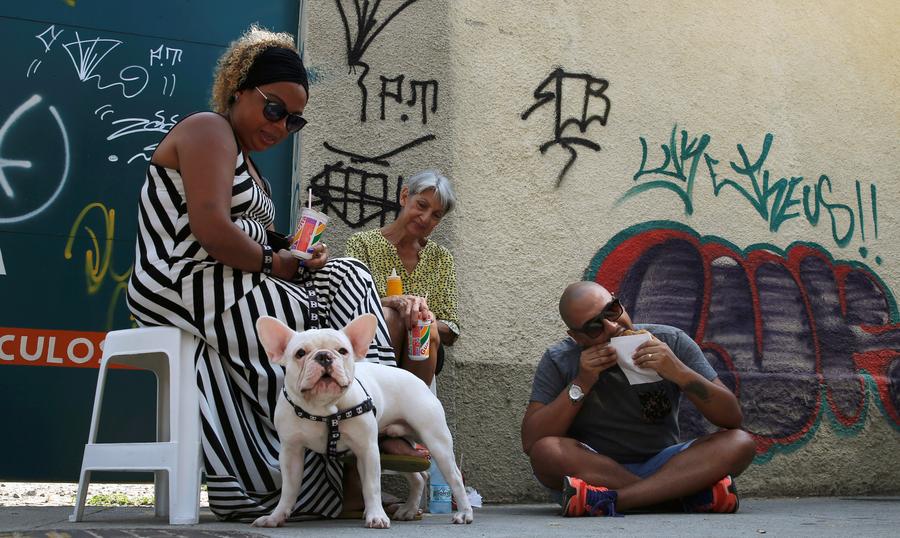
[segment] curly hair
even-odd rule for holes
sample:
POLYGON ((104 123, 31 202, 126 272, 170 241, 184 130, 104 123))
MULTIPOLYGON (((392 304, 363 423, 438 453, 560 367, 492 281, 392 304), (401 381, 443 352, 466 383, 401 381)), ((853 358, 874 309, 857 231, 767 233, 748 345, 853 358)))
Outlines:
POLYGON ((246 77, 247 73, 259 54, 271 47, 281 47, 297 51, 293 35, 286 32, 273 32, 253 24, 241 37, 231 43, 228 48, 219 59, 216 68, 210 103, 213 110, 220 113, 224 113, 228 111, 233 101, 234 93, 246 77))

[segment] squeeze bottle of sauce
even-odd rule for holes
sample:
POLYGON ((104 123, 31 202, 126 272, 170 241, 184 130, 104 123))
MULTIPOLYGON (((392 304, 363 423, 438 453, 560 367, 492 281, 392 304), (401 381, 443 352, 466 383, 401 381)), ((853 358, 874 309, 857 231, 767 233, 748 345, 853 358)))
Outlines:
POLYGON ((401 279, 399 275, 398 276, 395 267, 392 271, 391 275, 388 276, 386 280, 386 290, 387 296, 395 296, 403 294, 403 287, 401 279))

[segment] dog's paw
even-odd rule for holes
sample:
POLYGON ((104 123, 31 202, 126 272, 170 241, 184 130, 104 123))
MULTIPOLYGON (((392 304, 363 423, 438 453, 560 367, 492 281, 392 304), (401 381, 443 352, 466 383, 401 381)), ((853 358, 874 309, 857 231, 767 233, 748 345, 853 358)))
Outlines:
POLYGON ((473 512, 471 508, 465 511, 458 511, 453 515, 451 520, 453 524, 468 524, 472 523, 473 519, 473 512))
POLYGON ((419 509, 418 505, 414 504, 405 503, 397 509, 392 515, 392 519, 396 520, 405 521, 409 521, 414 520, 419 513, 419 509))
POLYGON ((267 516, 262 516, 256 519, 252 524, 252 526, 257 527, 280 527, 284 525, 286 518, 282 514, 273 513, 267 516))
POLYGON ((390 527, 390 520, 379 502, 376 509, 370 510, 366 510, 366 522, 365 526, 368 528, 382 529, 386 529, 390 527))

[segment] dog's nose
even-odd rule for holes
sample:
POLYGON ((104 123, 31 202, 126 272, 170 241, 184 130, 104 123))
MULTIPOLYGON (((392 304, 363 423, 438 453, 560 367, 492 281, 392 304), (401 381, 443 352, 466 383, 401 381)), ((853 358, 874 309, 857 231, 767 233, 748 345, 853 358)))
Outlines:
POLYGON ((323 366, 330 366, 333 361, 331 354, 323 351, 316 354, 314 360, 318 363, 323 366))

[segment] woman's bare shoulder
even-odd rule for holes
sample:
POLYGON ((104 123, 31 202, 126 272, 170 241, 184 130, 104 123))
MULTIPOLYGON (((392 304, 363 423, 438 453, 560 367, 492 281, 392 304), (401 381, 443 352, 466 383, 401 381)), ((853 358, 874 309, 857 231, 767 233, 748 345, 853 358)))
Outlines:
POLYGON ((237 154, 237 146, 232 129, 227 119, 221 115, 213 112, 197 112, 183 119, 175 125, 160 143, 152 158, 153 163, 169 168, 180 169, 178 154, 184 154, 185 150, 189 152, 202 148, 205 152, 212 148, 218 147, 229 153, 237 154))
POLYGON ((172 130, 173 134, 182 133, 187 133, 196 134, 201 133, 213 135, 226 135, 230 138, 233 138, 233 133, 228 119, 217 113, 205 111, 192 114, 179 122, 172 130))

